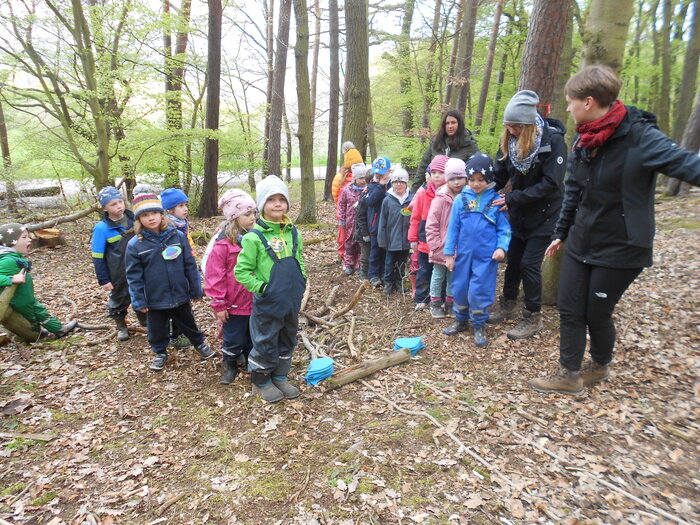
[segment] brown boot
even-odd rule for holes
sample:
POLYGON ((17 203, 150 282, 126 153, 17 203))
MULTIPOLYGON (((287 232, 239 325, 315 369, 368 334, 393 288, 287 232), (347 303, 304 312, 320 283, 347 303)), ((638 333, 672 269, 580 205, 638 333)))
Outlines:
POLYGON ((542 329, 542 316, 541 312, 531 312, 525 308, 523 311, 522 318, 517 326, 507 332, 507 336, 512 339, 523 339, 531 337, 542 329))
POLYGON ((609 367, 607 364, 603 365, 592 360, 586 363, 582 368, 580 375, 584 385, 585 386, 598 383, 607 380, 610 374, 609 367))
POLYGON ((517 314, 516 309, 516 300, 512 300, 506 299, 500 295, 497 307, 491 312, 487 323, 492 324, 497 324, 505 320, 514 318, 517 314))
POLYGON ((552 376, 536 378, 529 381, 529 386, 536 391, 542 393, 561 393, 578 396, 584 394, 584 385, 579 371, 572 371, 560 366, 559 370, 552 376))

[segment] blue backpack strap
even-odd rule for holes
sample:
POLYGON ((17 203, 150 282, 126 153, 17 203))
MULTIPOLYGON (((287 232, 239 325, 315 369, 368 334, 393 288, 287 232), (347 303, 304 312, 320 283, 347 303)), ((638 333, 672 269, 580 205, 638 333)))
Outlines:
POLYGON ((266 239, 261 231, 256 229, 252 229, 251 232, 255 233, 260 239, 265 249, 269 256, 273 259, 274 263, 277 263, 279 259, 272 248, 270 246, 266 239))
POLYGON ((461 197, 463 205, 463 209, 467 212, 469 212, 469 208, 468 203, 466 196, 466 194, 462 192, 460 195, 461 195, 461 197))

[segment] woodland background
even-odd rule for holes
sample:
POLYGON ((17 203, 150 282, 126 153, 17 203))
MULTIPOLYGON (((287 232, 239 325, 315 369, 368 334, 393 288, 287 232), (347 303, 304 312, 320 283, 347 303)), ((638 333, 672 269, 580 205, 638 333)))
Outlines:
POLYGON ((694 151, 700 147, 700 119, 693 115, 700 51, 700 11, 697 0, 550 0, 412 0, 388 2, 297 0, 202 1, 7 0, 0 2, 0 133, 4 163, 2 176, 12 197, 13 183, 28 179, 78 179, 89 191, 125 177, 128 191, 139 181, 155 180, 165 186, 181 186, 190 196, 200 217, 215 215, 218 185, 230 179, 248 184, 254 191, 255 179, 270 173, 290 175, 291 167, 301 167, 301 222, 316 222, 314 179, 325 175, 312 167, 325 167, 326 186, 323 197, 329 199, 329 181, 336 172, 341 141, 351 139, 369 160, 381 152, 412 171, 447 107, 459 107, 484 152, 495 156, 504 105, 516 89, 533 88, 541 95, 541 111, 568 123, 562 84, 583 65, 598 62, 610 64, 625 80, 621 99, 658 114, 660 128, 680 142, 690 121, 684 145, 694 151))

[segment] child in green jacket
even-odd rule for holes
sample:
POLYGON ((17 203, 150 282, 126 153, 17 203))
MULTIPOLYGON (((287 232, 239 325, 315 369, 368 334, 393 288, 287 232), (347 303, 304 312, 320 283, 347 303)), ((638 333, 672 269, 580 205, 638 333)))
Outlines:
POLYGON ((291 399, 299 396, 299 389, 288 382, 287 377, 291 367, 292 352, 296 344, 296 336, 298 329, 298 316, 306 284, 306 274, 302 254, 302 239, 286 214, 289 210, 289 192, 283 181, 276 176, 270 174, 257 185, 257 204, 261 217, 251 231, 242 237, 241 248, 234 271, 235 279, 254 295, 250 326, 253 348, 249 354, 248 363, 254 393, 258 393, 265 402, 274 403, 284 398, 291 399))
POLYGON ((24 256, 28 253, 31 245, 31 240, 29 233, 23 225, 16 223, 11 223, 0 226, 0 291, 8 286, 18 285, 10 305, 15 311, 27 319, 36 332, 41 333, 42 328, 51 333, 57 338, 63 337, 72 331, 77 325, 77 321, 75 320, 63 325, 55 318, 51 316, 43 305, 37 301, 34 295, 33 281, 30 274, 31 264, 24 256))

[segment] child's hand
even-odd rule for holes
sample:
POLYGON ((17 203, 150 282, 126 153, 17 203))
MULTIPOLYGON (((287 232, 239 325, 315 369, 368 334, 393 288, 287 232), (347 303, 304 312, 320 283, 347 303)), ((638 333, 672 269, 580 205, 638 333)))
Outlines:
POLYGON ((454 269, 455 258, 454 255, 446 255, 445 258, 445 266, 449 269, 447 270, 453 271, 454 269))
POLYGON ((219 322, 224 323, 228 320, 229 316, 228 312, 225 310, 223 311, 219 311, 215 312, 216 317, 219 322))
POLYGON ((112 291, 114 288, 112 283, 110 282, 103 285, 102 284, 102 289, 108 292, 112 291))
POLYGON ((501 261, 505 259, 505 252, 503 249, 499 248, 494 251, 494 252, 492 256, 492 259, 496 261, 501 261))
POLYGON ((20 272, 12 276, 12 283, 15 284, 21 284, 26 282, 26 273, 24 267, 20 272))

